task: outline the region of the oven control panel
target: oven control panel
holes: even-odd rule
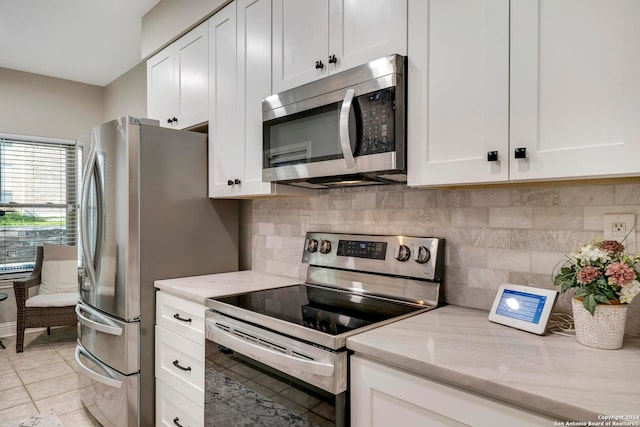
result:
[[[353,240],[338,240],[337,256],[349,256],[362,258],[379,259],[384,260],[386,252],[387,244],[386,242],[376,242]]]
[[[334,233],[308,232],[306,238],[302,261],[311,265],[363,272],[368,272],[394,275],[439,281],[442,274],[444,254],[444,239],[428,237],[392,236],[368,235],[357,235]]]

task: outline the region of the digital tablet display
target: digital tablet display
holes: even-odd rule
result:
[[[540,320],[547,297],[545,296],[505,289],[500,300],[497,310],[497,314],[532,323],[538,324]]]
[[[525,286],[513,284],[502,284],[496,294],[489,316],[490,321],[538,334],[545,334],[551,312],[558,295],[558,291],[538,288],[531,286]]]

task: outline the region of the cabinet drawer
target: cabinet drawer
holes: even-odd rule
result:
[[[163,380],[195,403],[203,407],[204,403],[204,347],[156,325],[155,330],[156,335],[155,354],[155,375],[157,379]]]
[[[156,301],[156,324],[183,337],[187,338],[204,346],[204,319],[205,307],[196,303],[179,298],[168,294],[164,292],[157,292]]]
[[[176,427],[179,425],[185,427],[193,427],[204,426],[204,408],[200,407],[183,395],[162,381],[157,379],[156,384],[156,426]]]

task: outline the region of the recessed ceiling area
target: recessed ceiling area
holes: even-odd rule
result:
[[[100,86],[106,86],[141,61],[140,47],[141,35],[141,18],[160,0],[0,0],[0,67],[54,77]]]

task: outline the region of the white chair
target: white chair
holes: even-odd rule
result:
[[[17,320],[16,353],[23,352],[25,328],[46,327],[49,335],[51,327],[60,326],[75,326],[77,322],[75,311],[75,306],[79,298],[78,283],[77,250],[75,246],[66,246],[46,244],[37,248],[36,264],[30,276],[26,279],[13,282],[17,307]],[[38,286],[36,295],[30,296],[33,291]]]

